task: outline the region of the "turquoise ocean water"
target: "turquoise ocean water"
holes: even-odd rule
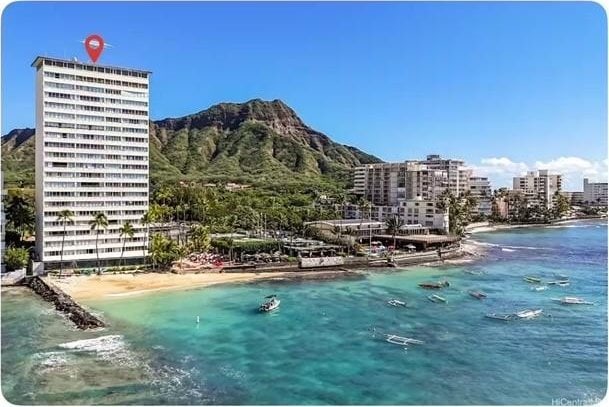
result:
[[[561,399],[582,404],[601,400],[607,388],[607,226],[598,220],[557,226],[476,234],[473,241],[488,248],[488,256],[473,263],[370,273],[358,280],[347,280],[229,285],[186,291],[117,298],[87,304],[111,324],[109,328],[94,332],[81,332],[28,291],[11,289],[2,292],[2,393],[9,401],[19,404],[551,404]],[[543,308],[545,315],[535,320],[503,322],[483,318],[487,312],[512,312],[528,308]],[[521,277],[533,274],[552,281],[559,275],[569,275],[572,285],[535,292]],[[417,287],[418,282],[443,278],[452,284],[440,293],[449,301],[438,305],[426,299],[430,292]],[[371,328],[424,340],[425,344],[405,348],[374,338]],[[263,296],[276,293],[282,301],[281,309],[267,315],[255,311]],[[595,306],[563,306],[550,299],[569,295],[578,296],[594,302]],[[392,297],[408,301],[409,308],[393,308],[385,302]],[[467,295],[469,289],[481,289],[489,296],[482,302]]]

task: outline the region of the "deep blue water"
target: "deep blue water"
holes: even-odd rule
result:
[[[561,398],[569,402],[593,403],[604,397],[607,385],[607,226],[598,220],[560,226],[475,234],[474,241],[488,249],[486,257],[474,262],[367,274],[364,279],[230,285],[179,292],[169,292],[90,303],[112,326],[97,332],[78,332],[45,304],[25,291],[4,291],[2,298],[2,388],[4,396],[13,403],[54,404],[404,404],[551,404]],[[513,312],[528,308],[542,308],[545,314],[536,320],[501,322],[484,318],[487,312]],[[449,302],[439,305],[426,300],[430,292],[417,287],[418,282],[443,278],[452,284],[440,293]],[[523,281],[524,275],[534,275],[548,281],[567,274],[572,284],[567,287],[550,286],[546,291],[531,291],[532,285]],[[405,348],[373,337],[371,329],[417,338],[426,343]],[[276,292],[283,302],[280,309],[270,314],[257,314],[256,307],[263,296]],[[582,297],[596,304],[592,306],[562,306],[551,299],[568,295]],[[385,303],[392,297],[408,301],[409,308],[393,308]],[[482,302],[467,295],[469,289],[481,289],[489,296]]]

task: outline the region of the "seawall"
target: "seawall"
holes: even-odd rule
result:
[[[68,295],[58,288],[51,284],[49,284],[37,276],[34,277],[26,277],[21,284],[28,287],[45,300],[54,304],[56,309],[64,314],[80,329],[90,329],[104,327],[105,323],[92,314],[77,303]]]

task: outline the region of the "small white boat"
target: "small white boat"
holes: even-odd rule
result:
[[[265,297],[269,300],[260,305],[259,310],[259,311],[264,312],[269,312],[274,310],[278,308],[280,304],[280,300],[274,295],[272,295]]]
[[[553,298],[554,301],[558,301],[562,304],[569,305],[575,304],[586,305],[594,305],[594,303],[592,302],[584,301],[586,300],[576,297],[565,297],[561,298]]]
[[[387,342],[395,344],[404,346],[410,344],[423,344],[424,342],[416,339],[398,336],[397,335],[385,334],[385,339]]]
[[[398,300],[399,299],[392,299],[387,302],[387,303],[395,307],[401,306],[402,307],[406,307],[406,302]]]
[[[531,290],[538,291],[543,291],[547,289],[548,288],[545,284],[544,286],[532,287]]]
[[[447,301],[446,299],[438,295],[434,294],[427,297],[430,301],[438,303],[440,302],[442,303],[446,303]]]
[[[542,309],[539,309],[535,310],[525,310],[517,312],[513,315],[521,319],[532,319],[537,317],[542,314]]]

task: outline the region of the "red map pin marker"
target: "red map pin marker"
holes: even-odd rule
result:
[[[87,37],[84,42],[86,50],[89,56],[93,63],[96,63],[100,56],[104,48],[104,41],[102,37],[98,35],[94,34]]]

